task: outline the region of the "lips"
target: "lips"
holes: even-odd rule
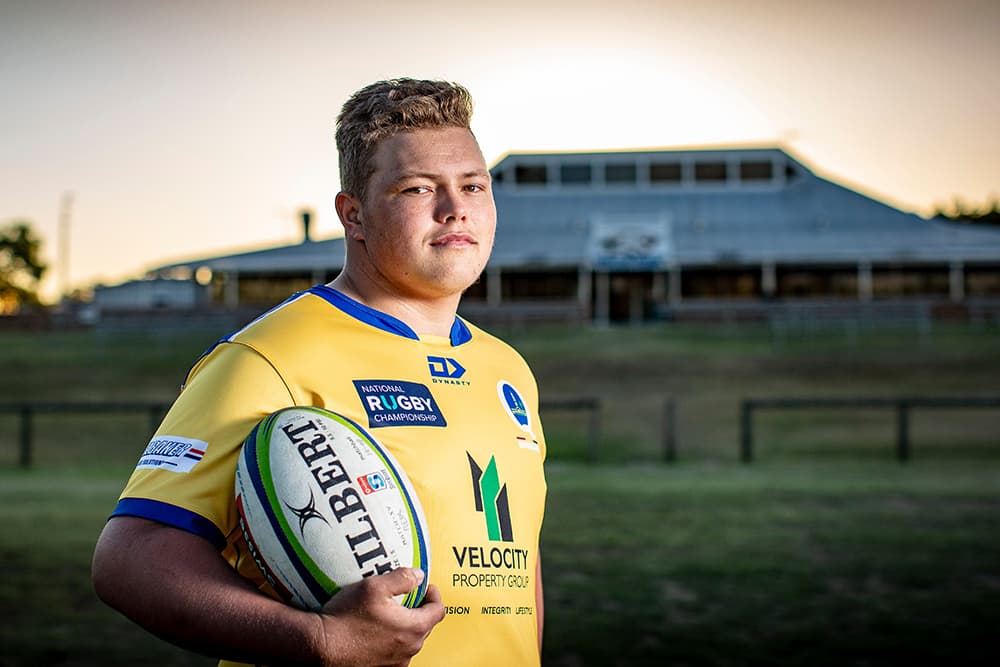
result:
[[[448,233],[433,240],[430,245],[440,247],[462,247],[477,244],[476,240],[470,235],[462,233]]]

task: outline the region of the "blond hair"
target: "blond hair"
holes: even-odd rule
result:
[[[342,191],[364,200],[368,180],[374,171],[373,157],[380,142],[398,133],[418,129],[451,127],[470,128],[472,112],[472,97],[463,86],[450,82],[399,78],[373,83],[357,91],[344,105],[337,119],[336,142],[338,151]]]

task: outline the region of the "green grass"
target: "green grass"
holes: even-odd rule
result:
[[[767,329],[759,326],[653,327],[581,331],[509,332],[508,338],[525,356],[536,373],[543,396],[596,396],[603,402],[601,459],[612,462],[661,459],[662,453],[662,410],[665,397],[676,400],[678,424],[676,434],[679,457],[690,460],[738,460],[739,404],[746,397],[830,395],[916,395],[997,393],[1000,389],[1000,333],[994,329],[937,326],[925,339],[906,331],[871,331],[855,341],[830,333],[776,344]],[[870,444],[878,443],[890,455],[895,441],[892,411],[839,411],[783,414],[781,419],[840,420],[844,437],[835,438],[841,452],[870,456]],[[948,446],[987,442],[1000,451],[1000,410],[962,410],[951,416],[935,411],[936,423],[944,425],[944,441]],[[761,431],[759,454],[766,457],[769,444],[778,450],[809,449],[811,436],[801,437],[802,429]],[[912,434],[915,456],[942,431],[929,429],[923,410],[913,412]],[[575,430],[560,427],[557,439],[573,438],[585,442],[579,423]]]
[[[587,437],[581,415],[556,411],[544,415],[549,449],[549,500],[542,538],[547,600],[545,666],[625,665],[816,665],[997,664],[1000,646],[993,638],[1000,617],[1000,410],[915,410],[912,416],[913,461],[903,466],[894,460],[895,416],[890,410],[800,410],[757,414],[754,465],[738,464],[738,405],[743,396],[996,393],[1000,387],[1000,335],[995,330],[936,326],[927,337],[908,332],[862,331],[855,338],[833,330],[777,340],[764,327],[730,326],[593,330],[547,329],[504,332],[529,360],[547,396],[596,396],[602,400],[600,465],[586,465]],[[38,415],[35,420],[35,468],[17,469],[17,418],[0,414],[0,564],[8,576],[0,581],[0,603],[7,611],[0,626],[0,665],[210,665],[212,661],[175,649],[142,631],[97,601],[89,585],[89,564],[94,542],[150,430],[147,415]],[[81,332],[0,337],[0,399],[170,400],[191,363],[215,335],[108,336]],[[662,399],[677,400],[678,464],[662,465]]]
[[[750,467],[713,463],[601,466],[555,462],[548,465],[549,501],[542,541],[547,607],[545,665],[839,665],[844,664],[899,665],[931,659],[948,664],[994,664],[1000,649],[992,637],[1000,616],[1000,466],[982,466],[973,460],[900,465],[890,462],[765,463]],[[3,665],[207,665],[210,661],[170,647],[122,619],[93,598],[88,581],[90,552],[127,468],[104,474],[0,471],[0,561],[10,575],[0,585],[0,603],[18,612],[0,627]]]
[[[995,329],[938,325],[925,337],[910,331],[873,330],[853,339],[833,331],[778,342],[765,327],[728,325],[713,327],[658,326],[614,329],[549,328],[498,332],[523,352],[536,374],[543,396],[595,396],[602,401],[599,459],[606,462],[660,461],[663,449],[662,403],[668,396],[677,402],[677,451],[682,460],[738,461],[738,410],[741,399],[750,396],[983,394],[1000,392],[1000,333]],[[0,384],[0,401],[30,398],[90,400],[172,400],[190,365],[221,333],[116,336],[77,332],[0,336],[0,364],[9,380]],[[895,439],[892,411],[838,410],[759,415],[758,454],[857,456],[868,458],[891,454]],[[134,458],[138,443],[148,436],[145,416],[105,418],[98,417],[37,417],[37,459],[45,462],[46,451],[72,465],[85,465],[88,454],[118,456],[124,446]],[[1000,410],[914,411],[911,429],[915,456],[934,455],[969,447],[987,456],[1000,450]],[[584,460],[588,452],[583,414],[546,413],[546,431],[559,458]],[[13,416],[0,414],[0,463],[16,460],[17,421]],[[68,437],[77,442],[70,457],[61,443]],[[124,428],[115,445],[104,433]]]
[[[986,664],[1000,656],[1000,648],[990,638],[1000,615],[1000,498],[997,494],[1000,467],[985,469],[967,462],[943,467],[866,463],[784,464],[757,466],[597,467],[552,466],[549,472],[551,495],[543,543],[547,596],[553,615],[547,634],[546,665],[686,664],[707,665],[773,664],[814,665],[863,664],[898,665],[938,658],[948,664]]]
[[[115,665],[138,664],[182,665],[213,664],[210,660],[199,658],[152,638],[102,604],[95,598],[88,575],[94,544],[120,490],[127,468],[118,467],[99,476],[68,471],[14,471],[7,469],[0,473],[0,521],[4,527],[0,541],[0,565],[8,575],[0,581],[0,601],[8,612],[0,628],[0,665]],[[156,574],[151,572],[150,585],[156,585]]]

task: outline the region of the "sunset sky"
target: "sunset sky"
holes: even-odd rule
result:
[[[781,144],[818,172],[908,211],[924,215],[957,196],[978,205],[1000,194],[1000,1],[793,1],[509,0],[488,7],[481,3],[374,0],[358,3],[308,1],[0,0],[0,224],[26,218],[40,231],[51,270],[44,287],[50,299],[66,281],[70,287],[119,282],[170,261],[295,241],[302,235],[296,213],[302,206],[316,210],[315,237],[328,237],[340,231],[331,202],[339,186],[333,121],[347,95],[373,80],[402,76],[456,80],[467,86],[477,101],[474,128],[490,165],[509,151]],[[58,256],[60,200],[72,191],[67,277]]]

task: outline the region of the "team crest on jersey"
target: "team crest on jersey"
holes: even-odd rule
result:
[[[153,438],[148,445],[137,464],[136,469],[159,469],[182,473],[189,473],[204,457],[209,443],[200,440],[168,435],[161,435]]]
[[[369,417],[369,428],[375,428],[397,426],[419,426],[446,427],[447,423],[436,401],[427,386],[419,383],[396,380],[355,380],[354,383],[360,399]]]
[[[497,391],[502,405],[507,414],[525,434],[516,436],[516,440],[519,447],[535,451],[539,451],[538,441],[533,432],[531,425],[531,417],[524,399],[515,387],[504,379],[497,383]]]

